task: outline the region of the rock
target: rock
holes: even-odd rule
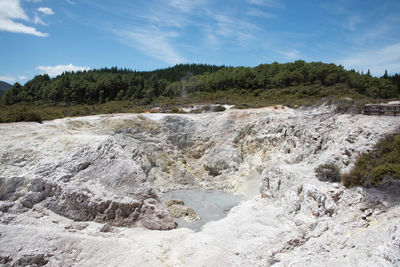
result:
[[[78,230],[80,231],[85,229],[90,225],[87,223],[75,223],[77,224],[72,224],[65,227],[65,229],[70,230]]]
[[[303,184],[303,193],[305,205],[310,211],[313,216],[318,217],[328,215],[328,216],[332,216],[335,212],[337,208],[336,204],[329,199],[331,199],[326,193],[319,191],[317,187],[314,186],[309,184],[305,184],[304,186]]]
[[[113,231],[113,227],[109,224],[104,224],[100,229],[99,231],[101,232],[108,233]]]
[[[6,213],[14,204],[15,203],[9,202],[0,202],[0,212]]]
[[[173,199],[174,200],[170,200],[165,203],[166,206],[169,207],[173,205],[184,205],[184,201],[183,200]]]
[[[166,116],[162,121],[162,125],[169,131],[167,139],[170,143],[176,146],[181,149],[195,145],[194,144],[193,136],[196,125],[193,122],[193,121],[187,118],[179,116]]]
[[[225,145],[221,145],[223,146],[218,146],[211,149],[205,156],[205,161],[204,168],[210,176],[216,176],[220,175],[223,171],[232,170],[238,170],[239,165],[241,160],[239,154],[236,149],[231,146]]]
[[[21,188],[24,183],[25,179],[22,177],[14,176],[16,177],[4,178],[0,178],[0,200],[14,200],[19,197],[18,196],[17,191]]]
[[[373,210],[369,209],[368,209],[364,211],[364,215],[367,216],[371,216],[373,214]]]
[[[346,156],[343,156],[342,160],[343,164],[347,165],[346,166],[350,164],[351,161],[350,161],[349,157],[345,155]]]
[[[260,178],[261,180],[260,192],[263,198],[274,198],[279,193],[281,186],[282,181],[281,179],[282,173],[279,167],[271,167],[273,168],[264,169],[262,173]]]
[[[345,147],[343,153],[343,155],[345,155],[349,158],[351,158],[351,149],[349,147]]]
[[[170,200],[165,203],[169,212],[171,213],[173,217],[183,219],[186,221],[191,222],[195,221],[200,219],[200,218],[192,208],[185,205],[183,200]]]
[[[152,199],[145,200],[141,209],[140,218],[140,223],[146,228],[153,230],[169,230],[177,228],[177,223],[173,219],[173,218],[168,211],[158,205],[157,200]]]
[[[400,264],[400,250],[399,252],[400,244],[400,227],[399,223],[397,223],[390,229],[389,236],[389,237],[387,241],[384,245],[379,246],[376,250],[374,257],[375,264],[383,266],[399,266]]]
[[[337,183],[332,183],[332,187],[336,189],[339,189],[340,187],[341,186]]]
[[[11,262],[12,262],[13,259],[11,257],[7,256],[0,256],[0,264],[3,264],[5,266]]]
[[[38,254],[34,255],[24,255],[17,259],[13,266],[42,266],[46,265],[49,261],[49,258],[53,255],[47,254]]]

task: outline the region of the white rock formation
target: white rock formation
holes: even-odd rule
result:
[[[229,110],[219,113],[181,115],[151,114],[117,114],[47,121],[42,124],[32,123],[0,124],[0,241],[0,264],[8,265],[91,266],[368,266],[391,266],[400,264],[400,216],[399,195],[374,189],[346,188],[339,184],[321,182],[315,177],[314,168],[320,164],[330,162],[337,164],[343,172],[349,171],[358,155],[370,149],[382,135],[395,131],[400,125],[400,118],[335,114],[329,106],[306,109],[279,109]],[[232,209],[224,219],[207,223],[198,233],[186,228],[162,231],[175,228],[177,224],[157,196],[169,190],[201,188],[227,190],[247,195],[248,199]]]

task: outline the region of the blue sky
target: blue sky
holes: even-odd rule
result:
[[[137,0],[133,1],[117,0],[0,0],[0,79],[11,83],[18,81],[22,83],[40,73],[49,73],[52,77],[64,71],[90,69],[115,66],[137,70],[150,70],[172,66],[178,63],[202,63],[237,66],[255,66],[262,63],[281,62],[290,62],[298,59],[341,64],[347,69],[370,70],[374,75],[381,76],[386,68],[389,73],[400,73],[400,0],[331,0],[231,0],[227,1],[197,0]]]

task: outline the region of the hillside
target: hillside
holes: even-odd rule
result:
[[[170,106],[203,102],[213,102],[231,104],[244,107],[258,107],[276,104],[281,104],[294,106],[314,103],[322,98],[340,99],[344,97],[355,99],[361,103],[382,99],[395,98],[400,96],[400,86],[398,82],[398,76],[377,78],[368,74],[361,74],[353,70],[349,71],[340,66],[318,62],[307,63],[300,60],[292,63],[278,64],[280,63],[264,64],[254,67],[229,67],[223,66],[187,64],[150,72],[141,72],[117,68],[94,70],[72,73],[64,73],[52,79],[47,75],[38,75],[24,85],[16,84],[0,99],[3,106],[0,116],[0,121],[6,122],[25,120],[31,120],[36,115],[28,114],[33,112],[43,119],[71,116],[119,112],[133,112],[142,111],[153,106]]]
[[[12,88],[12,85],[8,83],[1,81],[0,82],[0,95],[1,95],[6,91]]]

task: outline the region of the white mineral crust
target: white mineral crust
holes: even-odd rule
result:
[[[361,188],[346,189],[341,184],[321,182],[315,177],[314,168],[323,163],[332,162],[338,165],[343,173],[348,172],[360,153],[367,151],[385,134],[393,132],[400,126],[400,119],[396,117],[335,114],[332,107],[321,106],[307,109],[271,108],[240,110],[230,109],[224,112],[200,114],[120,114],[61,119],[42,123],[20,123],[0,124],[0,264],[8,265],[89,266],[368,266],[400,266],[400,195],[394,184],[390,192]],[[177,228],[174,219],[160,200],[162,193],[172,190],[197,188],[225,190],[242,194],[247,197],[221,220],[209,222],[198,232],[185,228]]]

